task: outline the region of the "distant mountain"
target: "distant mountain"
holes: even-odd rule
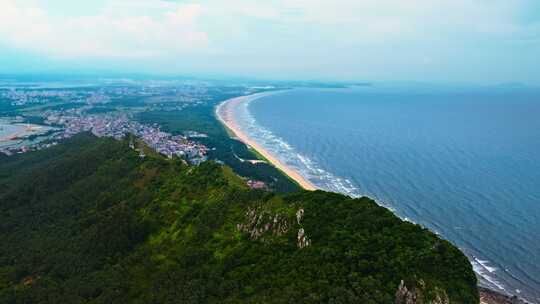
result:
[[[151,153],[143,158],[129,147],[129,141],[118,141],[81,134],[53,148],[0,159],[0,303],[479,303],[476,279],[468,260],[457,248],[422,227],[401,220],[368,198],[354,199],[341,195],[319,191],[283,195],[248,189],[245,184],[230,168],[211,162],[191,167],[179,159],[167,160]]]

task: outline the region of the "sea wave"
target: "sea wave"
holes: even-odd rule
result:
[[[478,275],[481,284],[489,288],[496,289],[505,292],[506,288],[503,283],[498,280],[495,273],[498,269],[497,267],[490,266],[491,262],[486,260],[481,259],[473,255],[470,259],[474,272]]]
[[[323,169],[319,164],[308,157],[300,153],[286,141],[268,129],[260,125],[249,109],[251,103],[267,95],[262,95],[249,99],[240,105],[236,110],[235,116],[240,128],[269,152],[282,162],[308,180],[318,188],[324,190],[343,194],[355,198],[366,196],[374,198],[377,204],[388,209],[402,219],[409,222],[423,226],[409,218],[400,214],[396,208],[385,200],[372,193],[365,193],[349,179],[341,177]],[[435,231],[436,234],[440,235],[439,231]]]
[[[241,104],[237,110],[236,114],[239,127],[268,151],[281,161],[307,179],[317,187],[324,190],[341,193],[353,197],[358,197],[362,196],[360,190],[348,179],[337,176],[321,168],[321,166],[311,159],[297,151],[283,139],[259,124],[249,110],[249,106],[255,99],[251,99]]]
[[[362,115],[374,115],[374,119],[381,120],[388,129],[383,132],[368,123],[361,133],[342,128],[350,127],[348,123],[338,124],[340,131],[319,134],[310,130],[319,127],[319,122],[334,122],[342,112],[329,113],[311,112],[306,113],[317,118],[317,125],[302,119],[294,121],[296,113],[304,107],[313,96],[308,94],[291,94],[292,98],[299,98],[299,105],[292,103],[284,109],[274,110],[268,105],[260,105],[260,109],[268,109],[268,115],[261,115],[259,123],[248,110],[250,103],[244,104],[241,125],[249,128],[246,133],[288,166],[322,189],[346,194],[355,197],[365,195],[373,198],[378,204],[387,208],[403,219],[424,226],[456,243],[468,257],[481,285],[504,293],[515,294],[538,303],[538,281],[534,275],[535,264],[524,256],[503,256],[506,252],[520,254],[536,247],[534,235],[518,228],[535,226],[534,218],[517,209],[518,203],[506,207],[505,203],[519,196],[520,191],[510,192],[506,189],[515,189],[536,193],[527,187],[533,179],[524,179],[522,183],[493,191],[492,187],[501,183],[488,182],[487,179],[502,172],[493,172],[486,169],[492,160],[472,153],[483,153],[482,146],[471,145],[470,138],[460,138],[459,130],[451,130],[444,126],[439,126],[445,133],[454,136],[439,146],[420,154],[423,150],[410,150],[409,146],[387,147],[388,143],[397,146],[401,139],[399,134],[394,134],[395,121],[384,121],[384,115],[378,112],[378,108],[362,107]],[[287,126],[301,126],[297,139],[291,134],[291,143],[299,142],[301,147],[306,147],[305,153],[270,131],[284,119]],[[487,229],[502,229],[506,227],[514,232],[510,237],[507,232],[490,240],[481,239],[482,231],[492,231]],[[463,181],[476,176],[486,177],[486,181],[479,183]],[[360,176],[355,173],[345,173],[352,159],[351,170],[368,173]],[[361,109],[348,102],[339,109],[352,107],[352,111]],[[531,207],[535,196],[525,195],[525,199]],[[356,158],[348,152],[362,150],[361,157]],[[413,125],[412,131],[424,131],[423,125]],[[257,119],[259,106],[251,104]],[[334,153],[341,144],[348,150]],[[469,172],[469,164],[475,164],[476,172]],[[331,96],[335,101],[339,107],[339,96]],[[268,123],[269,131],[260,125],[264,122]],[[427,156],[427,159],[412,158],[418,155]],[[285,106],[277,99],[276,107]],[[479,131],[490,131],[478,125]],[[465,212],[471,214],[470,218],[463,216]],[[450,150],[446,145],[451,148],[456,147],[459,151]],[[393,151],[399,151],[400,155],[394,156]],[[479,210],[482,205],[489,210]],[[321,109],[327,105],[321,102]],[[417,142],[422,138],[412,138]],[[430,110],[429,114],[438,114]],[[468,145],[466,149],[459,145]],[[379,160],[383,156],[392,156]],[[349,140],[355,136],[357,140]],[[341,143],[342,138],[348,139]]]
[[[366,195],[348,179],[340,177],[321,168],[321,166],[311,159],[295,150],[291,145],[271,131],[261,126],[249,110],[250,103],[257,99],[251,99],[240,106],[237,110],[237,118],[241,128],[268,151],[281,161],[285,163],[319,188],[324,190],[341,193],[353,197],[358,197]],[[478,276],[482,285],[489,288],[506,292],[506,286],[496,278],[496,272],[498,268],[493,266],[490,261],[469,255],[469,259],[474,271]],[[415,224],[419,224],[408,217],[400,216],[392,205],[375,198],[378,204],[390,210],[404,220]],[[440,235],[439,231],[435,231],[436,235]]]
[[[261,95],[250,99],[243,103],[236,109],[235,116],[240,128],[275,157],[292,169],[308,180],[318,188],[324,190],[343,194],[355,198],[366,196],[374,198],[377,204],[388,209],[404,220],[415,224],[419,224],[410,219],[399,214],[397,209],[389,203],[372,193],[365,193],[349,179],[341,177],[323,169],[319,164],[307,156],[300,153],[286,141],[268,129],[260,125],[249,109],[251,103],[265,96]]]

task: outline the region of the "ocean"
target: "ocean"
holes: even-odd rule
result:
[[[236,110],[235,116],[240,128],[283,162],[296,170],[320,188],[353,196],[367,195],[393,211],[402,218],[425,226],[460,247],[470,259],[481,285],[503,292],[520,296],[534,303],[540,303],[540,89],[516,86],[484,87],[374,84],[376,85],[343,89],[295,89],[260,98],[244,104]]]

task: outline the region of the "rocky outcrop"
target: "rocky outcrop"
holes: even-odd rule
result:
[[[405,285],[404,281],[402,279],[395,294],[395,299],[394,303],[397,304],[419,304],[424,302],[420,300],[423,297],[415,290],[409,290]]]
[[[489,289],[480,287],[479,289],[480,297],[480,303],[483,304],[527,304],[529,303],[515,296],[509,296],[498,293]]]
[[[300,223],[304,215],[304,209],[302,208],[300,208],[296,213],[297,222],[300,226]]]
[[[310,245],[311,241],[308,237],[304,229],[305,228],[299,228],[297,235],[297,244],[299,248],[304,248]],[[303,208],[301,208],[296,212],[297,224],[300,225],[303,218],[305,212]]]
[[[265,236],[281,236],[286,234],[294,225],[294,217],[286,214],[268,211],[261,208],[257,209],[253,208],[249,208],[245,215],[246,219],[246,223],[240,223],[236,226],[238,230],[249,235],[250,239],[255,240],[264,239]],[[303,208],[301,208],[296,211],[296,222],[299,227],[297,234],[297,246],[300,248],[304,248],[310,246],[311,242],[301,224],[305,212]]]
[[[426,291],[425,283],[422,280],[418,281],[416,285],[407,287],[404,281],[402,279],[395,294],[395,304],[449,304],[450,302],[448,296],[445,291],[438,288],[434,288],[434,290],[429,292],[429,297]]]
[[[298,230],[297,239],[297,244],[299,248],[304,248],[310,245],[311,243],[310,239],[307,236],[303,228],[301,228]]]
[[[268,233],[275,236],[280,236],[286,234],[289,230],[292,223],[287,217],[280,213],[273,214],[268,211],[249,208],[246,214],[246,223],[237,224],[237,229],[240,231],[248,234],[252,240],[256,240],[260,238],[265,234]]]

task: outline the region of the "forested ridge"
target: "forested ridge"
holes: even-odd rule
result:
[[[457,248],[420,226],[403,221],[368,198],[352,199],[342,195],[320,191],[283,194],[252,190],[229,168],[212,162],[190,167],[179,159],[168,160],[155,155],[140,158],[137,152],[129,148],[128,141],[119,141],[82,134],[50,149],[0,159],[0,303],[388,303],[413,298],[419,303],[478,303],[476,279],[468,260]]]

